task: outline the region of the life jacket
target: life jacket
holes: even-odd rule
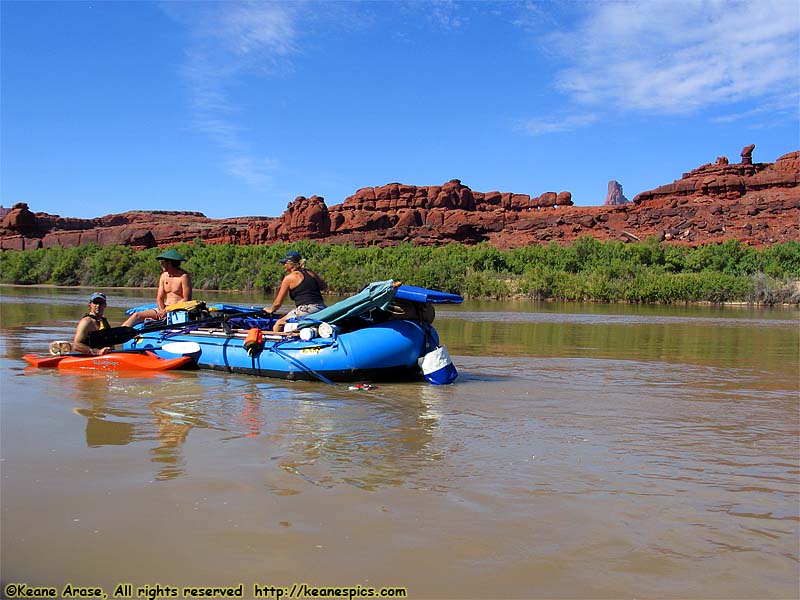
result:
[[[105,317],[96,317],[90,313],[86,313],[83,317],[88,317],[94,320],[98,324],[98,329],[109,329],[110,325],[108,321]]]

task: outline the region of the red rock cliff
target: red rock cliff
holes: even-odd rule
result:
[[[586,234],[602,240],[633,240],[656,236],[665,241],[695,245],[735,238],[757,247],[800,238],[800,151],[787,154],[770,163],[752,163],[753,145],[743,148],[740,163],[730,164],[725,156],[686,174],[672,183],[638,194],[630,204],[575,208],[569,192],[546,192],[536,196],[497,191],[476,192],[455,179],[438,186],[416,186],[397,183],[359,189],[340,204],[328,207],[321,196],[297,197],[280,217],[244,217],[216,220],[195,212],[165,211],[135,211],[92,219],[72,219],[44,213],[32,213],[24,203],[17,204],[4,217],[0,231],[0,249],[23,249],[58,246],[70,247],[89,243],[129,245],[141,249],[201,239],[207,243],[260,244],[311,239],[332,243],[393,245],[407,240],[415,244],[474,243],[484,241],[503,249],[553,241],[566,244]]]

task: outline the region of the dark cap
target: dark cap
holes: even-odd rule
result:
[[[90,297],[89,302],[92,303],[96,300],[101,300],[106,303],[106,295],[103,293],[98,293],[100,292],[96,293],[93,293]]]
[[[279,262],[284,264],[289,262],[294,263],[299,263],[302,258],[299,252],[293,250],[289,250],[283,258],[279,259]]]
[[[159,254],[156,258],[158,260],[162,260],[183,261],[186,259],[173,248],[171,248]]]

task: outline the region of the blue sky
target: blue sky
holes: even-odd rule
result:
[[[538,194],[570,190],[577,205],[602,205],[610,179],[620,181],[628,198],[679,178],[682,174],[723,155],[738,163],[741,148],[755,142],[754,161],[767,162],[800,147],[800,5],[794,0],[763,0],[758,2],[666,0],[587,2],[558,0],[535,2],[0,2],[0,204],[28,203],[32,211],[87,218],[137,209],[200,211],[213,218],[254,215],[279,216],[296,196],[320,195],[332,207],[360,188],[394,182],[436,186],[456,177],[473,190]]]

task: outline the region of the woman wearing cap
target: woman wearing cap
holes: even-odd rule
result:
[[[161,261],[162,272],[160,276],[156,298],[157,308],[134,312],[122,325],[130,327],[147,319],[164,319],[167,313],[166,308],[171,305],[192,299],[192,284],[190,274],[181,268],[181,262],[186,259],[174,249],[171,248],[159,254],[156,258]]]
[[[327,286],[323,279],[316,273],[305,268],[305,261],[297,251],[291,250],[279,261],[283,264],[287,274],[283,277],[280,288],[271,307],[263,309],[273,314],[280,308],[287,295],[295,302],[296,308],[277,320],[272,330],[278,332],[282,331],[287,319],[304,316],[318,311],[325,307],[321,292],[325,290]]]
[[[72,345],[72,350],[87,355],[102,355],[109,352],[114,348],[108,347],[94,349],[89,346],[89,334],[94,331],[111,327],[104,316],[104,312],[107,305],[106,296],[102,293],[95,293],[90,296],[89,303],[89,310],[81,319],[78,323]]]

